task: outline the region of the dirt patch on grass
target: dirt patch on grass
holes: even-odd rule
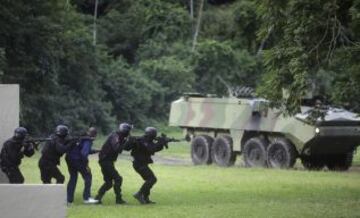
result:
[[[165,165],[175,165],[192,166],[193,164],[190,158],[185,158],[174,156],[167,156],[156,155],[152,157],[155,163]],[[347,171],[344,172],[360,172],[360,165],[357,164],[353,166]],[[242,168],[246,166],[244,164],[242,160],[243,159],[238,159],[236,162],[234,167],[238,167]],[[297,164],[292,170],[299,170],[303,171],[307,170],[300,164]],[[330,171],[326,168],[325,168],[321,171]]]
[[[187,166],[189,165],[193,165],[191,160],[190,159],[186,159],[177,157],[169,156],[163,157],[165,156],[153,156],[153,158],[154,162],[159,163],[165,165],[183,165]]]

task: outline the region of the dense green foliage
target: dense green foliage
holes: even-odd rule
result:
[[[305,95],[309,90],[321,95],[325,95],[336,104],[343,105],[359,112],[359,93],[358,89],[359,79],[359,58],[360,44],[359,25],[360,1],[354,0],[339,1],[315,0],[286,0],[277,2],[269,1],[262,1],[258,11],[262,19],[262,29],[259,34],[264,36],[271,30],[268,49],[264,53],[264,60],[266,67],[266,73],[260,92],[278,104],[285,105],[288,111],[292,113],[297,111],[301,97]],[[290,96],[286,99],[282,99],[282,89],[288,89]]]
[[[268,98],[278,105],[285,105],[289,112],[297,111],[301,97],[310,89],[328,97],[333,103],[360,111],[359,95],[360,69],[359,61],[360,0],[333,1],[317,0],[252,1],[248,0],[226,1],[206,0],[202,17],[198,16],[200,1],[194,0],[194,18],[190,14],[190,0],[98,0],[96,27],[96,40],[93,40],[95,0],[12,1],[3,0],[0,10],[0,83],[19,83],[21,87],[21,123],[35,132],[50,132],[55,124],[64,123],[78,129],[93,124],[106,131],[120,121],[126,121],[142,126],[166,120],[170,102],[184,92],[201,92],[226,95],[228,86],[244,85],[258,88],[259,94]],[[201,17],[201,22],[197,46],[192,51],[192,42],[196,22]],[[289,99],[282,98],[283,89],[290,90]]]

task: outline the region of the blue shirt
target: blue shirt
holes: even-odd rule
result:
[[[92,140],[88,139],[82,139],[79,144],[69,151],[67,153],[67,157],[71,159],[72,160],[77,160],[88,161],[88,156],[91,152],[92,142]]]

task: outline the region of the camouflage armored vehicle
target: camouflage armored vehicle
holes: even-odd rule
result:
[[[242,154],[246,167],[292,168],[298,157],[306,169],[321,169],[326,166],[329,170],[346,170],[351,166],[354,152],[356,148],[360,143],[360,118],[355,114],[345,110],[331,107],[322,107],[323,116],[310,123],[309,118],[317,108],[314,102],[308,102],[301,107],[301,112],[295,116],[285,116],[276,109],[270,108],[267,100],[250,96],[240,98],[236,97],[222,98],[198,94],[188,94],[171,103],[169,125],[181,127],[191,142],[191,156],[194,164],[209,164],[213,162],[221,166],[230,166],[234,164],[237,156]]]

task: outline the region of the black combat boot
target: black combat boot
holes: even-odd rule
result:
[[[103,198],[97,195],[94,199],[98,201],[96,204],[102,204],[102,200],[101,199]]]
[[[126,204],[127,202],[120,197],[116,198],[116,204]]]
[[[144,196],[144,199],[147,204],[155,204],[156,202],[150,200],[149,197],[150,196]]]
[[[143,194],[144,193],[141,193],[140,191],[138,192],[133,195],[135,199],[137,199],[138,200],[140,204],[147,204],[147,203]]]

